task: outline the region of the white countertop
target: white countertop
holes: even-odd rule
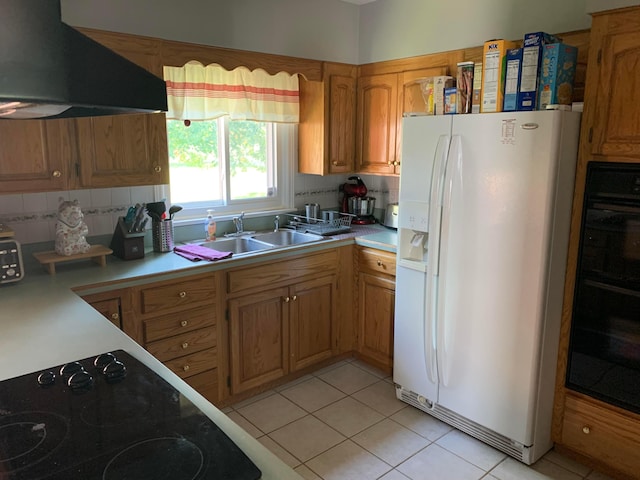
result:
[[[311,251],[353,243],[355,234],[300,248],[283,249],[267,255],[250,256],[210,263],[192,262],[172,253],[160,254],[147,251],[144,259],[126,262],[110,256],[106,267],[101,267],[88,261],[59,264],[56,275],[50,275],[43,271],[28,271],[23,281],[0,286],[0,381],[109,351],[123,349],[155,371],[188,398],[215,422],[254,462],[262,471],[264,480],[300,479],[301,477],[182,380],[74,293],[71,289],[91,285],[100,285],[83,291],[87,293],[110,289],[104,285],[118,283],[112,288],[123,287],[158,280],[157,274],[168,278],[214,270],[253,262],[284,257],[298,251]],[[362,233],[372,233],[374,241],[370,246],[385,245],[377,235],[384,233],[373,229]],[[358,238],[356,243],[368,245],[366,235]],[[386,237],[389,242],[395,241],[392,235]],[[388,244],[385,249],[393,249],[394,245]]]

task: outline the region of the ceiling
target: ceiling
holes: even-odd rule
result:
[[[358,5],[364,5],[362,4],[370,3],[377,0],[343,0],[341,1]]]

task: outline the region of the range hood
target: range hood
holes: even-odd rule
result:
[[[41,118],[63,118],[163,111],[167,110],[166,85],[163,79],[159,78],[62,22],[60,0],[0,0],[0,119]]]

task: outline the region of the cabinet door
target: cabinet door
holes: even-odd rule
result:
[[[120,297],[117,297],[99,300],[91,300],[91,297],[84,297],[85,300],[95,309],[119,328],[122,328],[122,314]]]
[[[392,276],[379,276],[361,272],[359,278],[359,321],[358,352],[374,362],[379,366],[388,370],[392,367],[393,355],[393,336],[395,293],[395,282]]]
[[[331,276],[300,283],[290,288],[290,353],[291,358],[290,365],[291,372],[297,370],[331,357],[335,347],[335,321],[336,295],[335,278]]]
[[[0,192],[5,193],[17,192],[21,193],[64,190],[68,187],[71,176],[70,167],[72,161],[76,156],[73,122],[68,120],[49,120],[45,121],[35,120],[0,121]]]
[[[166,123],[164,114],[135,114],[129,115],[106,116],[76,119],[76,125],[81,162],[80,167],[80,186],[84,188],[95,188],[166,184],[169,183]]]
[[[593,119],[591,153],[614,157],[640,157],[640,114],[638,108],[640,104],[640,8],[626,12],[595,16],[592,32],[592,52],[589,59],[585,111],[587,111],[591,102],[595,105],[592,115],[584,114]]]
[[[289,296],[288,288],[284,287],[229,300],[231,393],[236,394],[281,377],[289,372],[289,305],[286,301]]]
[[[353,171],[355,155],[355,111],[356,99],[355,95],[356,85],[356,78],[342,75],[331,75],[329,82],[330,93],[329,98],[329,173],[348,173]]]
[[[393,174],[397,163],[396,152],[397,109],[398,89],[398,74],[382,74],[361,77],[358,79],[357,106],[357,120],[356,167],[358,171],[368,173]]]

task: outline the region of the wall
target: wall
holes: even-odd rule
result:
[[[360,7],[359,65],[374,62],[471,47],[482,45],[486,40],[496,38],[517,39],[529,32],[543,31],[551,33],[566,32],[590,28],[590,17],[585,12],[585,0],[458,0],[454,3],[417,0],[379,0]]]
[[[71,25],[230,48],[355,64],[358,60],[358,6],[337,0],[190,0],[183,2],[172,0],[61,0],[63,21]]]

